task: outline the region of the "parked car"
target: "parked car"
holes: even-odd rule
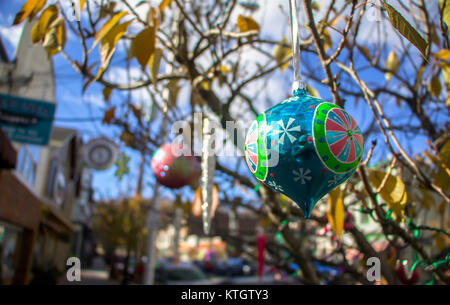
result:
[[[277,276],[273,274],[265,274],[261,279],[257,276],[243,276],[229,277],[223,280],[220,284],[227,285],[298,285],[300,284],[299,280],[293,277],[287,276]]]
[[[155,270],[155,283],[162,285],[203,285],[214,284],[213,280],[209,279],[203,271],[192,263],[186,263],[163,263],[158,265]]]
[[[229,276],[245,276],[254,275],[256,271],[256,268],[249,262],[242,258],[229,258],[226,263],[226,275]]]

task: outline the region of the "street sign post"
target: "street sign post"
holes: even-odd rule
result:
[[[8,95],[0,94],[0,127],[11,141],[46,146],[48,143],[55,111],[55,104],[47,102],[31,99]]]

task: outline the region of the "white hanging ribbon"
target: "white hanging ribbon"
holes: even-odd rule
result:
[[[298,12],[296,0],[290,0],[290,18],[291,24],[292,46],[293,61],[294,73],[294,81],[292,87],[293,91],[300,89],[306,89],[306,86],[302,80],[301,76],[300,67],[300,51],[301,53],[300,46],[299,27],[298,16]]]

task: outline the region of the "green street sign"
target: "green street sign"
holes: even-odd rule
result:
[[[46,146],[48,143],[55,111],[55,104],[37,100],[13,96],[0,94],[0,126],[11,141]]]

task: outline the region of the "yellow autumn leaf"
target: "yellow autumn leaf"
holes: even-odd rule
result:
[[[171,4],[173,0],[164,0],[160,3],[159,8],[160,12],[164,11],[165,8],[171,5]]]
[[[19,24],[25,20],[25,18],[29,17],[30,22],[38,12],[45,6],[46,0],[28,0],[22,7],[18,13],[17,13],[13,22],[13,26]]]
[[[404,37],[414,45],[420,51],[422,55],[426,58],[426,50],[428,46],[427,42],[405,18],[394,8],[383,0],[380,1],[388,13],[390,22],[395,29]]]
[[[167,84],[167,86],[166,86],[169,92],[169,105],[174,106],[176,105],[178,95],[179,91],[181,88],[182,87],[178,86],[178,80],[170,80]]]
[[[436,171],[434,172],[433,181],[436,185],[440,187],[445,191],[450,187],[450,172],[449,159],[450,141],[447,141],[441,149],[439,154],[439,158],[438,158],[429,152],[425,150],[424,154],[436,167]]]
[[[62,17],[56,19],[51,23],[47,32],[44,38],[43,45],[47,52],[49,57],[50,57],[59,52],[63,49],[66,42],[66,32],[64,20]]]
[[[225,74],[230,72],[230,71],[226,66],[222,65],[219,67],[219,69],[222,73],[226,73]]]
[[[104,87],[102,91],[103,96],[105,101],[108,102],[110,98],[112,92],[112,88],[110,87]]]
[[[450,166],[450,140],[447,140],[440,150],[439,153],[440,158],[445,165],[449,168]]]
[[[99,12],[98,14],[98,18],[101,19],[113,14],[117,4],[116,2],[112,2],[108,1],[108,2],[100,6]]]
[[[107,21],[97,32],[94,37],[94,41],[92,46],[92,50],[98,44],[119,21],[126,15],[128,14],[124,10],[113,15],[110,20]]]
[[[250,31],[255,30],[259,31],[259,27],[258,23],[251,17],[249,16],[245,17],[247,16],[238,15],[237,22],[238,27],[241,33],[247,32]]]
[[[204,90],[208,90],[208,92],[211,88],[210,83],[209,81],[202,81],[200,84],[200,85]]]
[[[450,90],[450,64],[446,63],[443,63],[439,66],[441,66],[441,70],[445,84],[446,84],[448,90]]]
[[[57,18],[58,14],[58,10],[56,6],[57,5],[51,5],[44,10],[40,16],[38,20],[33,26],[31,30],[31,40],[35,43],[41,42],[44,38],[46,34],[51,23]]]
[[[311,5],[312,10],[319,11],[320,11],[321,6],[319,6],[321,5],[316,2],[318,1],[313,1],[312,0]]]
[[[417,91],[422,79],[423,74],[426,68],[425,66],[421,66],[421,68],[419,70],[418,74],[417,74],[415,83],[414,90]]]
[[[444,215],[445,210],[446,206],[447,203],[445,199],[439,204],[439,205],[437,209],[440,214],[443,215]]]
[[[116,24],[102,39],[100,44],[100,48],[101,66],[98,71],[96,79],[100,78],[108,66],[116,47],[118,41],[126,32],[129,26],[132,21],[128,21],[121,24]]]
[[[130,103],[130,104],[127,105],[131,108],[133,114],[138,121],[141,121],[142,113],[141,107]]]
[[[450,27],[450,4],[448,0],[439,0],[439,8],[441,12],[442,10],[442,19],[446,24],[449,29]]]
[[[332,43],[331,36],[328,30],[326,29],[324,29],[323,33],[321,38],[322,38],[325,51],[326,51],[332,47]]]
[[[407,200],[407,195],[406,191],[405,186],[402,180],[394,176],[389,174],[385,184],[379,193],[381,197],[388,205],[394,213],[393,218],[397,221],[403,220],[404,210]],[[375,189],[378,189],[385,178],[386,174],[385,172],[377,170],[371,170],[369,174],[369,178],[372,185]]]
[[[385,74],[386,81],[390,81],[391,77],[392,79],[393,73],[397,72],[399,66],[399,62],[396,53],[393,51],[391,51],[386,59],[385,68],[387,71]]]
[[[441,50],[434,54],[432,55],[436,58],[442,61],[447,61],[450,57],[450,50],[446,49],[441,49]]]
[[[438,27],[434,24],[431,24],[430,31],[431,29],[431,38],[432,42],[438,46],[440,46],[440,41],[439,36],[436,29]]]
[[[286,60],[292,56],[292,52],[290,47],[284,46],[281,44],[288,44],[289,42],[287,38],[283,38],[280,42],[280,44],[278,44],[274,47],[273,52],[273,57],[276,62],[280,65],[280,70],[283,71],[289,66],[289,61],[286,61]],[[282,65],[281,65],[285,60],[286,62]]]
[[[439,251],[443,251],[445,247],[444,244],[444,242],[441,236],[439,235],[441,234],[436,234],[434,240],[436,247]]]
[[[358,49],[365,58],[366,60],[370,62],[372,59],[372,57],[370,51],[367,47],[363,46],[356,45]]]
[[[125,130],[123,130],[120,136],[120,141],[124,143],[126,147],[131,147],[132,144],[134,140],[134,135],[129,132]]]
[[[420,202],[425,209],[429,210],[431,207],[431,205],[433,202],[434,201],[432,196],[431,195],[426,189],[420,188],[419,191],[420,191],[422,195],[422,200],[421,198]]]
[[[112,120],[115,116],[115,113],[116,107],[113,107],[105,111],[104,117],[102,121],[103,124],[110,124]]]
[[[158,13],[156,9],[152,7],[150,7],[148,13],[147,11],[147,15],[146,19],[147,23],[150,27],[154,27],[156,29],[158,26]],[[161,13],[161,17],[163,15],[162,11]]]
[[[408,198],[407,196],[407,192],[405,191],[403,194],[402,198],[399,202],[393,203],[393,205],[392,210],[394,214],[393,216],[394,220],[399,221],[397,222],[404,221],[404,215],[407,202]]]
[[[148,63],[150,58],[154,51],[156,42],[155,29],[154,27],[148,27],[143,30],[139,33],[134,38],[131,43],[131,52],[132,56],[136,57],[136,58],[141,66],[142,70],[144,70]]]
[[[140,205],[142,201],[142,199],[141,195],[137,194],[131,198],[130,199],[128,202],[128,208],[132,211],[138,211]]]
[[[344,192],[341,192],[339,188],[336,188],[329,193],[327,213],[327,216],[333,231],[335,232],[339,240],[341,240],[342,233],[344,224],[344,206],[343,202],[344,196]]]
[[[156,48],[152,55],[151,56],[148,65],[149,65],[149,69],[151,76],[152,81],[154,85],[155,86],[156,86],[159,69],[163,51],[161,48]]]
[[[306,88],[309,94],[315,97],[320,98],[320,96],[317,90],[311,86],[307,85],[307,88]]]
[[[433,76],[429,83],[428,88],[429,92],[435,97],[438,98],[441,92],[442,88],[438,75],[434,76]]]
[[[444,167],[440,166],[439,165],[437,172],[435,173],[433,183],[442,188],[445,192],[450,188],[450,176],[448,172]]]
[[[265,228],[269,228],[271,226],[272,222],[269,217],[266,217],[260,221],[259,224],[261,227]]]

